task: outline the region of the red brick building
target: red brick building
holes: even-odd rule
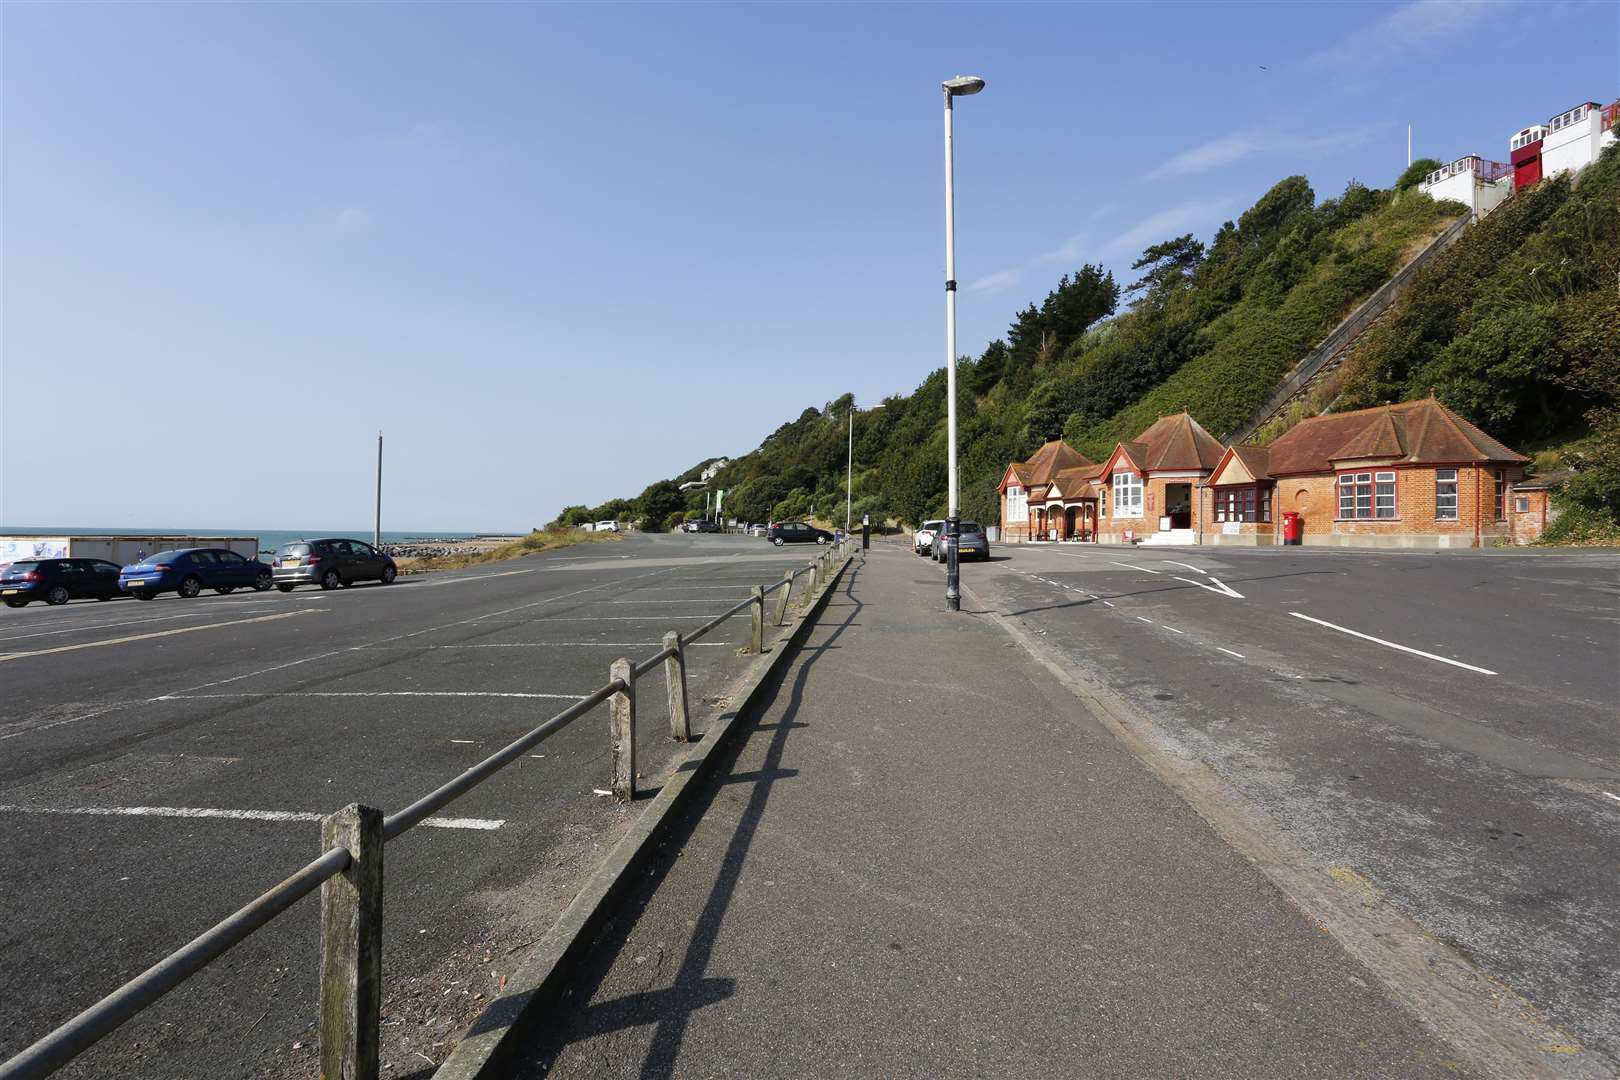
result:
[[[1283,514],[1298,513],[1303,525],[1302,543],[1318,545],[1413,547],[1472,547],[1515,538],[1513,486],[1523,479],[1525,458],[1431,398],[1315,418],[1300,422],[1268,447],[1234,446],[1223,455],[1202,493],[1205,544],[1281,543]]]
[[[1001,536],[1004,541],[1063,540],[1095,537],[1098,494],[1090,480],[1099,468],[1061,439],[1047,442],[1025,462],[1009,464],[999,485],[1001,509]]]
[[[1161,418],[1130,441],[1119,443],[1099,471],[1097,483],[1107,491],[1108,510],[1100,516],[1100,538],[1108,543],[1132,539],[1150,543],[1196,544],[1201,522],[1196,494],[1224,456],[1225,448],[1185,412]]]

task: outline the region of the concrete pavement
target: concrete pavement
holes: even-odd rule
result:
[[[1224,840],[986,614],[945,617],[937,571],[893,544],[849,572],[771,706],[740,739],[730,771],[673,836],[643,888],[600,941],[552,1024],[534,1033],[513,1071],[516,1076],[1231,1076],[1458,1076],[1472,1073],[1460,1054],[1387,996],[1384,986]]]

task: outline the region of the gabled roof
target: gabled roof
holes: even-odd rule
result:
[[[1048,441],[1024,462],[1011,464],[1010,470],[1020,483],[1027,487],[1037,486],[1049,483],[1062,471],[1069,468],[1091,466],[1092,462],[1061,439]],[[1007,482],[1004,474],[1003,485]]]
[[[1120,442],[1106,464],[1111,473],[1115,462],[1122,454],[1133,467],[1146,473],[1189,471],[1209,472],[1219,464],[1225,452],[1225,447],[1184,412],[1171,416],[1162,417],[1132,440]]]
[[[1227,482],[1226,476],[1233,463],[1237,464],[1239,473],[1247,475],[1229,482],[1248,483],[1255,481],[1268,481],[1272,479],[1269,469],[1270,449],[1266,447],[1249,444],[1236,444],[1229,448],[1209,478],[1210,485],[1218,485]]]
[[[1273,476],[1334,471],[1335,461],[1387,459],[1391,464],[1492,463],[1523,463],[1530,459],[1513,451],[1432,398],[1310,418],[1291,429],[1269,446],[1269,471]]]

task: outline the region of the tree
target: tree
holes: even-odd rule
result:
[[[1397,180],[1395,186],[1396,192],[1402,192],[1415,187],[1424,180],[1428,174],[1442,167],[1442,163],[1434,159],[1426,158],[1419,158],[1406,168]]]
[[[643,528],[649,531],[657,531],[663,528],[665,522],[672,514],[685,510],[685,500],[674,481],[664,480],[650,485],[635,501],[635,510],[643,518]]]
[[[1171,294],[1187,284],[1205,258],[1205,246],[1190,233],[1149,247],[1132,265],[1133,270],[1147,270],[1142,278],[1131,284],[1127,292],[1140,295],[1135,303],[1162,306]]]

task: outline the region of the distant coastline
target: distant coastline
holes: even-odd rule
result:
[[[56,527],[0,525],[0,536],[60,536],[155,535],[258,537],[261,551],[273,551],[284,543],[306,538],[338,536],[370,541],[373,529],[347,530],[337,529],[287,530],[200,528],[154,528]],[[384,530],[380,538],[385,545],[461,541],[477,538],[508,538],[522,534],[482,530]]]

